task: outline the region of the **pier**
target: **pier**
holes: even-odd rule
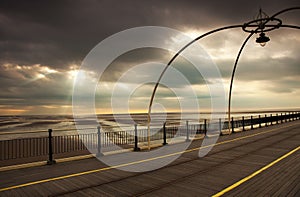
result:
[[[129,172],[120,170],[115,166],[107,166],[94,158],[90,158],[65,162],[58,162],[54,165],[45,165],[15,169],[6,168],[0,172],[0,196],[106,196],[206,196],[232,195],[243,196],[250,194],[256,196],[271,196],[275,195],[294,196],[299,195],[300,189],[300,123],[298,119],[280,124],[249,130],[221,136],[208,155],[199,158],[198,154],[202,140],[194,140],[189,147],[178,159],[163,168],[147,172]],[[133,166],[144,162],[159,161],[161,157],[153,158],[122,164],[126,166]],[[108,155],[105,157],[112,157],[115,155]],[[178,144],[171,144],[170,147]]]

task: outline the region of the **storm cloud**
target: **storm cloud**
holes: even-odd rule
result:
[[[185,1],[131,0],[126,1],[110,0],[73,1],[67,0],[41,1],[29,1],[5,0],[0,2],[0,94],[2,114],[20,113],[52,113],[56,113],[60,106],[64,106],[68,109],[57,113],[71,113],[72,83],[80,64],[93,47],[106,38],[114,34],[129,28],[144,26],[161,26],[173,28],[187,33],[192,37],[219,27],[235,24],[242,24],[253,19],[261,8],[269,15],[285,8],[299,6],[299,2],[295,0],[288,1],[268,0],[240,1],[236,0],[224,1],[205,1],[189,0]],[[300,73],[299,61],[300,39],[298,30],[284,28],[268,33],[272,41],[263,49],[255,43],[256,36],[250,39],[240,60],[236,76],[236,92],[243,92],[241,85],[254,83],[253,87],[257,87],[257,83],[268,84],[258,91],[260,96],[264,90],[264,95],[284,94],[289,108],[292,103],[300,107],[295,100],[300,98],[299,94],[300,90],[298,77]],[[247,34],[240,29],[222,32],[212,35],[198,42],[208,53],[220,70],[225,82],[228,82],[237,53]],[[142,50],[119,57],[100,80],[109,83],[114,81],[134,64],[150,61],[156,61],[167,62],[172,55],[158,50]],[[181,58],[173,65],[190,78],[191,84],[201,86],[207,83]],[[280,16],[284,24],[299,25],[300,11],[296,10]],[[255,106],[262,107],[267,103],[246,104],[249,98],[244,92],[244,97],[239,95],[238,107],[250,108]],[[285,107],[282,101],[274,102],[274,107]],[[206,97],[210,94],[206,93],[198,97]],[[106,96],[103,102],[110,102]]]

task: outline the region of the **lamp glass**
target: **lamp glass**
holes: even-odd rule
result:
[[[266,42],[262,42],[261,44],[260,42],[260,46],[264,47],[266,44]]]

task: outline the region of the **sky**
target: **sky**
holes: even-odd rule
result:
[[[72,113],[72,97],[74,85],[74,81],[84,59],[97,44],[114,34],[132,28],[146,26],[158,26],[171,28],[182,32],[193,38],[213,29],[229,25],[243,24],[255,18],[261,7],[269,16],[285,8],[300,6],[299,2],[295,0],[240,1],[236,0],[221,1],[213,0],[208,1],[176,0],[172,1],[156,0],[129,0],[123,1],[109,0],[105,1],[97,0],[24,1],[8,0],[0,0],[0,115],[19,115],[42,114],[51,115]],[[266,33],[271,39],[264,48],[254,42],[258,35],[254,35],[247,44],[239,61],[233,88],[232,107],[234,111],[241,111],[245,110],[300,109],[300,78],[299,54],[300,33],[299,29],[282,28]],[[108,67],[100,80],[92,71],[85,70],[86,77],[92,80],[98,80],[101,85],[96,94],[95,104],[97,113],[112,113],[111,98],[111,92],[117,81],[135,65],[156,61],[166,64],[174,53],[162,50],[146,48],[138,50],[131,51],[118,57]],[[201,40],[197,43],[205,50],[219,70],[225,87],[225,92],[228,92],[231,73],[238,51],[248,34],[237,28],[216,33]],[[210,93],[207,87],[207,83],[189,64],[183,57],[179,57],[173,65],[188,78],[197,95],[198,102],[202,111],[210,111]],[[146,112],[154,84],[144,84],[134,91],[130,100],[125,100],[122,95],[118,95],[119,102],[129,102],[130,112]],[[178,99],[170,88],[160,87],[156,98],[158,110],[178,111],[178,100],[185,99],[184,94],[186,87],[177,83],[173,86],[184,95]],[[284,24],[299,25],[300,10],[295,10],[278,16]],[[122,82],[124,86],[130,86],[133,75]],[[181,41],[174,40],[177,44]]]

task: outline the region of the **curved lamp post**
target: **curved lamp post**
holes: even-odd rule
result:
[[[300,9],[300,7],[294,7],[292,8],[284,9],[269,17],[260,9],[258,15],[256,19],[244,24],[227,26],[215,29],[201,35],[197,37],[191,41],[179,50],[170,60],[163,70],[158,79],[154,87],[149,104],[147,116],[148,120],[148,150],[150,150],[150,131],[151,113],[153,101],[159,84],[164,74],[168,68],[174,61],[184,50],[197,41],[207,36],[220,31],[229,29],[238,28],[242,28],[244,32],[250,33],[247,38],[246,38],[239,51],[233,68],[231,79],[229,92],[228,109],[228,125],[229,133],[231,133],[230,120],[231,116],[230,112],[231,108],[231,95],[234,76],[238,62],[240,56],[245,46],[250,38],[255,34],[260,33],[260,37],[256,38],[256,42],[263,46],[270,40],[265,34],[265,33],[281,27],[293,28],[300,29],[300,26],[290,25],[286,25],[282,24],[282,20],[275,17],[280,14],[291,10]],[[267,24],[274,21],[278,24]],[[247,28],[252,28],[250,30]]]
[[[228,105],[228,127],[229,135],[231,132],[231,126],[232,126],[230,122],[231,118],[231,105],[232,89],[235,73],[240,56],[245,46],[248,41],[253,35],[254,34],[260,33],[258,38],[256,38],[256,42],[260,44],[263,48],[265,46],[268,41],[270,41],[270,38],[265,35],[265,32],[267,32],[284,27],[300,29],[300,26],[288,25],[283,25],[281,19],[275,17],[282,13],[293,10],[298,9],[300,9],[300,7],[294,7],[292,8],[285,9],[276,13],[270,17],[266,14],[260,9],[259,12],[257,19],[256,19],[244,24],[242,28],[244,32],[250,33],[242,45],[238,53],[233,69],[230,83]],[[270,21],[271,23],[274,21],[278,24],[268,24]],[[256,28],[254,29],[250,29],[250,30],[247,28]]]

